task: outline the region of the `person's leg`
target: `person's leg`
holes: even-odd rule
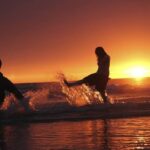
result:
[[[104,103],[108,103],[109,101],[108,102],[107,92],[106,94],[105,90],[101,90],[103,91],[99,91],[104,102]]]
[[[97,74],[95,73],[93,74],[91,74],[80,80],[72,82],[68,82],[68,81],[64,79],[65,86],[66,85],[69,87],[82,85],[80,84],[87,84],[89,86],[95,85]]]
[[[104,102],[105,103],[109,103],[108,97],[107,96],[106,89],[108,81],[108,78],[102,76],[102,77],[99,78],[97,83],[96,84],[96,90],[99,91]]]
[[[80,80],[72,82],[68,82],[68,81],[64,79],[65,86],[66,84],[68,87],[77,86],[83,84],[85,82],[82,80]]]

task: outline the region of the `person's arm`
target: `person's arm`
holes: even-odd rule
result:
[[[10,80],[4,77],[5,82],[4,80],[5,85],[5,89],[10,92],[14,94],[17,99],[18,99],[20,103],[24,108],[26,111],[30,111],[30,108],[28,103],[23,100],[24,96],[22,94]]]
[[[19,100],[24,98],[22,94],[16,87],[9,79],[5,78],[5,83],[4,81],[5,87],[5,89],[10,92],[14,94],[17,99],[19,99]]]

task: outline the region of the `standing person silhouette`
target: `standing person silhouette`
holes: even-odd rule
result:
[[[22,94],[21,93],[10,80],[3,76],[3,75],[0,71],[0,107],[1,107],[4,101],[5,97],[5,91],[7,91],[14,94],[17,99],[20,100],[21,104],[25,107],[26,110],[26,107],[23,103],[22,99],[24,98]],[[2,61],[0,59],[0,70],[2,66]]]
[[[101,95],[103,99],[104,103],[108,103],[107,95],[106,92],[106,88],[109,78],[109,73],[110,61],[110,57],[105,51],[103,47],[98,47],[95,49],[95,53],[97,57],[97,59],[98,69],[96,73],[91,74],[81,80],[80,80],[73,82],[68,82],[68,81],[64,79],[64,83],[69,87],[76,86],[83,84],[85,84],[89,86],[95,86],[95,89],[100,92]]]

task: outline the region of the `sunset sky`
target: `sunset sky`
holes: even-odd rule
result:
[[[50,81],[55,80],[56,72],[62,72],[69,77],[72,75],[77,78],[83,78],[84,76],[94,72],[97,70],[97,64],[94,49],[98,46],[103,46],[104,48],[111,57],[110,78],[118,78],[131,77],[133,73],[131,71],[141,67],[144,71],[144,76],[150,76],[150,0],[4,0],[0,2],[0,57],[3,61],[3,66],[1,71],[14,82],[29,82]]]

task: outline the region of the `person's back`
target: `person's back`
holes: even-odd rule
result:
[[[97,60],[98,68],[97,72],[100,76],[101,75],[105,77],[109,77],[109,73],[110,61],[110,56],[107,54],[106,54],[105,50],[103,53],[103,48],[101,47],[97,47],[96,50]]]
[[[110,62],[110,58],[107,54],[107,57],[106,55],[104,59],[103,57],[103,60],[98,61],[98,68],[97,73],[103,76],[108,77],[109,77],[109,70]]]

